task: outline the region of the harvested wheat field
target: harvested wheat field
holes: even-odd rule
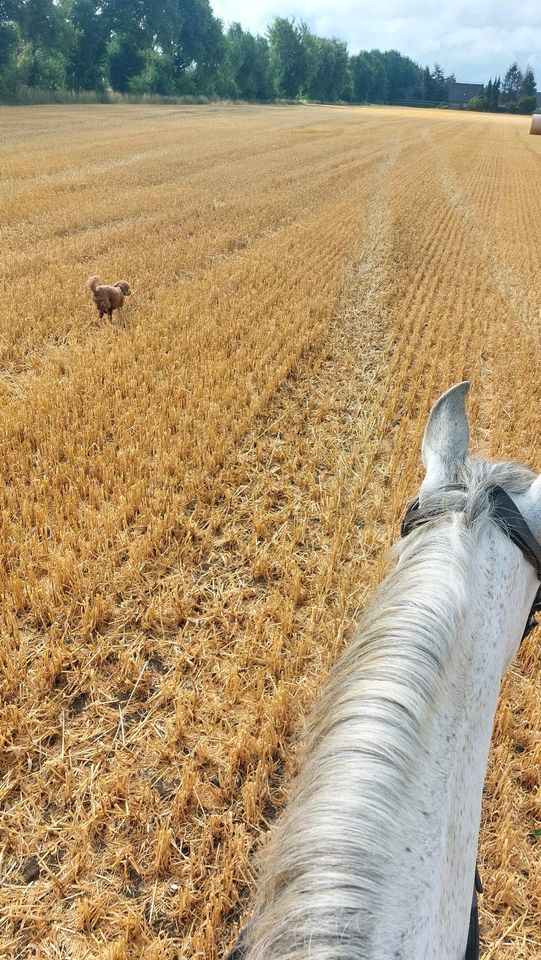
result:
[[[541,140],[529,136],[529,119],[387,108],[90,106],[1,109],[0,455],[2,632],[0,957],[221,960],[246,915],[254,874],[254,854],[286,796],[302,722],[366,600],[384,572],[405,503],[421,481],[420,443],[428,408],[441,391],[464,377],[473,380],[470,413],[476,449],[541,468]],[[480,866],[486,892],[481,900],[484,960],[532,960],[541,956],[541,632],[526,638],[504,684],[485,790]],[[125,278],[134,290],[121,314],[101,321],[82,287],[97,272],[106,283]]]

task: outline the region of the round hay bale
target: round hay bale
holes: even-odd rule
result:
[[[531,121],[530,134],[536,134],[541,135],[541,114],[534,114]]]

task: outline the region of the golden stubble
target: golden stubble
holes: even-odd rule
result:
[[[3,753],[0,913],[0,954],[20,958],[221,958],[249,906],[255,852],[286,796],[303,719],[384,566],[405,502],[420,480],[419,447],[426,414],[438,392],[465,376],[473,380],[470,408],[476,448],[541,467],[537,391],[540,379],[541,197],[535,189],[541,162],[541,141],[528,137],[528,120],[406,110],[309,107],[53,107],[3,110],[0,339],[2,559],[0,741]],[[539,639],[527,639],[503,687],[486,787],[480,856],[485,959],[531,960],[539,955],[541,707]],[[119,318],[100,322],[82,287],[96,271],[106,283],[126,278],[134,290]]]

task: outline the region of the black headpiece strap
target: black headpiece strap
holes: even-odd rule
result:
[[[536,571],[538,578],[541,582],[541,546],[533,535],[522,515],[509,495],[500,486],[496,486],[490,490],[490,496],[493,504],[492,517],[498,526],[521,551],[526,560],[531,563]],[[541,611],[541,585],[538,590],[530,612],[523,636],[527,636],[537,624],[536,614]]]
[[[401,537],[407,536],[415,527],[427,522],[442,514],[444,512],[441,507],[422,511],[420,507],[420,498],[416,497],[409,505],[404,516],[401,526]],[[445,486],[442,492],[455,491],[466,492],[466,486],[459,484],[451,484]]]
[[[492,513],[493,519],[502,530],[521,551],[526,559],[534,566],[538,577],[541,581],[541,546],[533,535],[522,515],[512,499],[501,487],[497,486],[490,489],[490,497],[493,506]]]
[[[489,492],[492,507],[491,514],[492,518],[502,531],[521,551],[526,560],[531,563],[541,582],[541,546],[533,535],[522,515],[512,499],[500,486],[494,486]],[[401,525],[401,536],[405,537],[416,527],[431,520],[445,512],[445,508],[440,506],[427,510],[421,510],[418,496],[412,502],[407,509]],[[541,587],[540,585],[530,612],[523,636],[527,636],[537,624],[536,614],[541,611]],[[463,485],[453,484],[443,488],[442,493],[449,491],[466,491]]]

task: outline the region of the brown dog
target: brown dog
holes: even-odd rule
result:
[[[131,295],[131,289],[128,283],[124,281],[119,281],[112,285],[101,285],[99,276],[93,276],[87,281],[86,286],[89,289],[91,297],[99,312],[100,319],[107,313],[112,320],[113,310],[122,308],[126,296]]]

